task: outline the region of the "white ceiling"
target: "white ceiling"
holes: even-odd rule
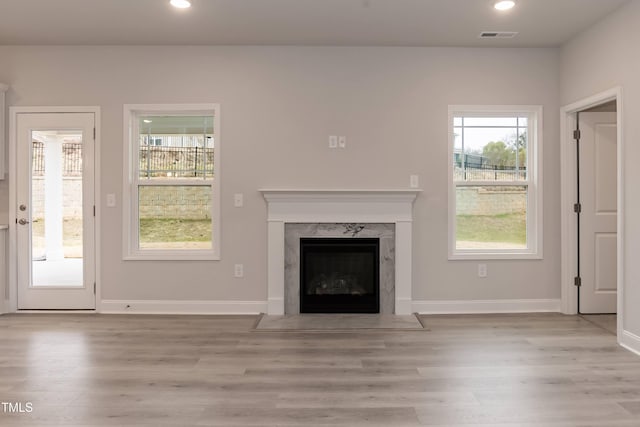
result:
[[[166,0],[0,0],[0,45],[307,45],[360,46],[468,46],[545,47],[558,46],[613,11],[628,0],[519,0],[516,8],[506,13],[494,11],[492,0],[194,0],[193,8],[182,11],[173,9]],[[519,31],[517,38],[502,40],[486,40],[476,38],[481,31]]]

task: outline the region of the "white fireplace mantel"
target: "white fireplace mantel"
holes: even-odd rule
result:
[[[268,314],[280,315],[284,314],[285,264],[285,223],[395,223],[395,313],[400,315],[411,314],[412,298],[412,238],[413,202],[421,190],[417,189],[345,190],[311,189],[265,189],[260,190],[268,205]]]

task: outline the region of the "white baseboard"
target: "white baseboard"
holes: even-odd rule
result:
[[[561,299],[519,299],[517,300],[436,300],[418,301],[414,300],[412,305],[413,311],[422,314],[470,314],[493,313],[514,313],[537,312],[560,312],[561,306]]]
[[[634,334],[627,331],[622,331],[620,338],[621,339],[620,344],[621,346],[634,353],[640,355],[640,337]]]
[[[185,301],[163,300],[102,300],[99,305],[98,313],[112,314],[124,314],[128,313],[143,314],[182,314],[201,315],[230,314],[257,314],[266,312],[268,304],[264,301]]]

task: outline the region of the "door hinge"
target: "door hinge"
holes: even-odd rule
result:
[[[96,207],[94,204],[93,209],[93,215],[95,218],[96,214]]]
[[[579,203],[575,203],[573,209],[575,213],[581,213],[581,204]]]
[[[96,282],[94,282],[94,285],[93,290],[95,296],[96,293]]]
[[[96,136],[96,129],[94,126],[93,131],[93,138],[95,142]]]
[[[574,284],[576,287],[580,287],[581,285],[581,277],[577,276],[574,279]]]
[[[581,136],[581,131],[579,130],[574,130],[573,135],[574,140],[580,140]]]

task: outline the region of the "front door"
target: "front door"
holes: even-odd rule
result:
[[[16,178],[16,227],[17,249],[18,309],[44,310],[67,309],[95,309],[95,262],[94,169],[95,113],[18,113],[16,120]]]
[[[580,312],[585,314],[616,313],[617,303],[617,134],[616,113],[608,112],[580,112],[579,119],[581,132],[579,161],[580,171],[580,199],[581,204],[580,233],[580,268],[581,272],[580,305]]]

